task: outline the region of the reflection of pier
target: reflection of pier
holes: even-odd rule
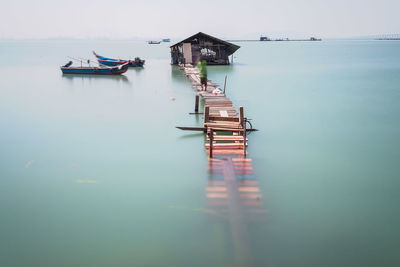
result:
[[[218,218],[225,218],[230,222],[234,252],[234,261],[237,266],[252,266],[252,259],[250,241],[247,228],[250,222],[262,219],[266,212],[262,204],[262,195],[255,178],[252,163],[252,159],[247,157],[248,153],[247,148],[248,144],[247,129],[247,119],[244,115],[244,109],[240,106],[237,113],[230,100],[221,92],[215,93],[216,87],[212,82],[208,82],[207,91],[201,91],[199,73],[198,69],[189,64],[181,67],[196,89],[200,91],[196,97],[195,108],[195,114],[199,114],[198,107],[199,95],[203,98],[205,105],[203,127],[177,127],[186,130],[200,130],[206,132],[205,149],[209,156],[209,180],[205,191],[209,208],[219,215]]]
[[[235,262],[241,266],[252,266],[252,258],[247,228],[249,222],[258,221],[266,211],[262,205],[262,195],[252,169],[252,160],[248,158],[229,156],[225,156],[217,159],[216,158],[210,159],[209,164],[210,177],[206,191],[206,195],[209,208],[214,210],[219,214],[228,219],[231,225],[232,237],[235,253]]]

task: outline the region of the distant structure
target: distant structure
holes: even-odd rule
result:
[[[198,33],[175,44],[170,47],[171,51],[171,63],[173,64],[186,63],[195,64],[202,58],[206,60],[208,65],[230,65],[229,56],[233,54],[237,50],[241,47],[239,46],[206,34],[201,32]]]
[[[379,40],[400,40],[400,34],[387,34],[385,35],[376,36],[378,37],[374,39]]]
[[[271,39],[268,37],[260,35],[259,41],[319,41],[323,40],[321,38],[311,37],[308,39],[295,39],[283,38]],[[249,41],[258,41],[256,40],[246,40]],[[238,40],[241,41],[246,41],[244,40]]]
[[[265,36],[260,36],[260,41],[271,41],[271,39]]]

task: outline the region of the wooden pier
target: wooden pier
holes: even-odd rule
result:
[[[208,170],[210,174],[208,184],[205,191],[208,206],[215,211],[219,218],[227,218],[231,224],[233,247],[234,245],[235,264],[239,266],[252,266],[252,259],[247,229],[247,222],[262,220],[267,211],[262,204],[262,195],[254,176],[252,164],[252,159],[248,158],[248,140],[247,131],[256,129],[246,129],[247,119],[244,115],[244,108],[240,107],[236,111],[231,100],[220,90],[216,84],[208,81],[207,91],[202,91],[198,67],[187,64],[179,66],[192,83],[197,92],[195,100],[195,112],[190,114],[202,114],[204,118],[202,127],[176,127],[185,130],[200,130],[206,133],[204,146],[209,158]],[[204,101],[204,113],[199,113],[199,106],[200,96]]]
[[[180,67],[191,81],[193,86],[198,92],[195,101],[195,112],[191,114],[198,114],[199,100],[200,95],[204,101],[204,113],[200,113],[204,115],[203,127],[199,127],[197,128],[207,133],[207,138],[205,146],[210,158],[212,158],[216,155],[241,155],[246,158],[247,153],[246,148],[248,144],[247,143],[246,132],[252,129],[246,129],[247,119],[244,115],[244,107],[239,107],[238,111],[234,108],[232,102],[216,84],[209,81],[208,80],[207,91],[202,91],[200,80],[200,76],[198,68],[189,64],[183,65],[183,63]],[[195,130],[196,127],[176,127],[185,130]]]

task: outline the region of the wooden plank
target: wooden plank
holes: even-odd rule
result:
[[[208,127],[225,128],[227,128],[235,130],[244,130],[237,124],[224,123],[214,122],[208,122],[203,124],[205,125],[203,126]]]
[[[223,118],[225,117],[220,117],[220,113],[218,112],[212,111],[208,114],[210,114],[210,116],[219,118]],[[227,112],[228,117],[231,118],[237,118],[237,119],[239,118],[235,115],[237,114],[232,112]]]
[[[228,117],[228,112],[224,110],[220,110],[219,112],[222,118],[223,117]]]
[[[214,98],[212,99],[208,98],[203,100],[207,103],[227,103],[232,104],[232,101],[229,100],[225,98]]]
[[[213,155],[233,155],[238,154],[242,155],[243,154],[243,150],[242,149],[238,149],[236,150],[213,150]],[[206,150],[207,154],[209,154],[209,150]]]
[[[232,103],[226,102],[206,102],[205,104],[210,106],[217,107],[232,107]]]
[[[239,118],[229,117],[223,117],[209,116],[208,121],[220,122],[236,124],[239,125]]]
[[[233,111],[237,112],[236,111],[234,107],[219,107],[221,108],[215,107],[210,107],[210,110],[226,110]]]
[[[252,159],[250,158],[232,158],[232,161],[235,162],[252,162]]]
[[[211,186],[207,187],[206,186],[206,191],[211,192],[226,192],[227,190],[227,188],[225,187],[219,186],[215,186],[209,187]]]
[[[215,143],[214,141],[213,146],[213,148],[218,149],[242,149],[244,148],[244,144],[242,143],[236,143],[238,144],[230,143]],[[208,143],[206,144],[205,145],[206,149],[208,149],[210,148],[210,144]],[[246,142],[246,146],[248,145]]]
[[[243,129],[234,128],[222,127],[214,127],[214,131],[229,132],[242,132],[245,130]]]
[[[228,194],[226,193],[207,193],[206,196],[208,198],[228,198]]]
[[[212,164],[216,162],[223,162],[223,160],[219,159],[207,159],[209,160],[209,164]]]
[[[189,126],[190,127],[180,126],[176,126],[177,129],[189,131],[203,131],[203,132],[207,130],[207,127]],[[218,127],[214,129],[214,131],[218,131],[235,132],[241,132],[245,130],[241,129],[236,129],[222,128],[218,128]],[[246,131],[259,131],[256,129],[246,129]]]
[[[232,107],[232,104],[230,103],[206,103],[206,105],[214,107]]]
[[[238,136],[222,135],[214,135],[214,140],[223,141],[243,141],[244,139],[244,137],[242,136]],[[248,140],[248,139],[249,138],[245,139]]]
[[[232,102],[231,101],[217,100],[219,101],[214,100],[210,101],[211,100],[206,100],[205,103],[207,105],[221,105],[226,106],[228,105],[232,106]]]
[[[204,127],[188,127],[180,126],[176,126],[177,129],[188,131],[204,131],[207,129]]]
[[[227,113],[228,115],[235,116],[237,117],[236,112],[237,111],[226,109],[223,108],[225,107],[210,107],[210,113],[217,114],[214,116],[221,117],[220,111],[223,111]]]
[[[240,186],[242,187],[238,187],[238,191],[241,192],[253,192],[251,193],[256,192],[256,193],[260,192],[260,189],[257,187],[244,187]],[[226,188],[225,189],[226,191]]]
[[[228,117],[230,118],[213,117],[213,119],[210,119],[210,117],[208,117],[208,121],[207,123],[211,125],[219,125],[219,124],[228,126],[242,128],[240,124],[238,123],[236,118]]]

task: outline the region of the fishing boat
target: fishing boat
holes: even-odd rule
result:
[[[148,44],[159,44],[162,42],[160,41],[148,41]]]
[[[95,53],[95,51],[93,51],[93,53],[98,62],[102,65],[111,66],[116,66],[127,63],[129,67],[143,67],[145,60],[140,59],[139,57],[135,57],[135,59],[133,60],[126,60],[109,58],[103,57]]]
[[[81,74],[102,75],[119,75],[126,72],[128,69],[128,63],[124,63],[124,64],[112,67],[105,66],[101,67],[90,67],[92,66],[84,67],[71,67],[73,61],[69,61],[66,65],[60,67],[63,74]]]

